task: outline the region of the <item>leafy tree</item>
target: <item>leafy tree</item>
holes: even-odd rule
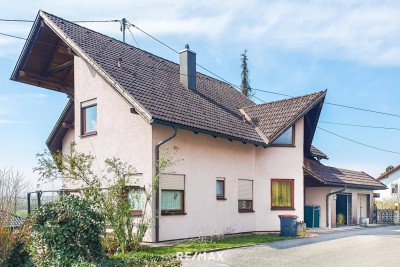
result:
[[[132,206],[128,198],[128,185],[135,171],[133,167],[117,158],[105,159],[105,165],[104,176],[100,177],[95,174],[92,168],[94,159],[93,155],[77,152],[75,143],[70,143],[70,155],[64,155],[60,152],[53,154],[47,151],[38,155],[38,165],[34,170],[40,174],[41,179],[48,180],[61,179],[77,185],[82,196],[97,211],[106,218],[106,222],[111,226],[114,235],[120,249],[124,253],[128,250],[136,250],[139,246],[147,230],[152,222],[150,217],[147,213],[147,209],[151,201],[154,192],[158,185],[159,176],[154,177],[150,186],[143,190],[143,199],[142,212],[138,215],[134,216],[132,213]],[[158,162],[160,173],[174,164],[173,158],[168,154],[161,156]],[[107,189],[101,187],[107,185]]]
[[[241,65],[242,69],[241,76],[242,80],[241,85],[242,94],[248,97],[252,95],[252,90],[250,86],[249,76],[249,72],[247,63],[248,59],[247,55],[247,51],[245,48],[244,53],[241,54],[241,59],[242,63]]]
[[[389,165],[388,168],[387,166],[385,172],[389,172],[390,170],[394,169],[394,166],[393,165]]]
[[[86,200],[70,195],[65,195],[60,199],[43,205],[34,213],[30,219],[30,234],[28,238],[30,250],[30,254],[34,262],[39,266],[72,266],[82,263],[95,263],[103,261],[104,252],[101,246],[100,235],[103,231],[104,227],[104,220],[103,216],[94,210]]]

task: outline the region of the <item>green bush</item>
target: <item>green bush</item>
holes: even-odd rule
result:
[[[43,205],[34,213],[31,219],[30,234],[28,241],[29,245],[30,254],[36,265],[43,266],[91,266],[91,263],[101,262],[104,257],[100,239],[100,235],[104,228],[104,220],[102,216],[91,208],[88,202],[75,196],[66,196],[54,202]]]

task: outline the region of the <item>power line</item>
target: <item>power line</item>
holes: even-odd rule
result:
[[[316,127],[321,130],[329,133],[338,137],[349,141],[360,145],[368,147],[373,149],[382,151],[395,154],[400,154],[400,152],[392,151],[368,145],[348,138],[329,131],[324,129],[320,127]],[[363,127],[380,128],[387,129],[400,130],[400,129],[396,128],[382,127],[377,126],[357,125],[338,123],[326,122],[322,122],[325,123],[329,123],[342,125],[355,126]],[[0,33],[0,35],[1,35],[18,39],[25,40],[29,40],[26,38],[3,33]],[[50,44],[32,40],[28,41],[39,43],[45,45],[56,47],[62,47]],[[218,77],[219,77],[219,76],[215,74],[207,69],[199,65],[201,67],[205,70]],[[265,101],[255,96],[252,96],[259,100],[265,103]],[[237,87],[232,84],[228,82],[224,79],[220,77],[223,80],[225,81],[232,86]],[[148,66],[143,64],[140,65],[146,66],[152,68],[152,66]],[[165,69],[161,69],[159,70],[167,71],[169,71]],[[271,92],[274,93],[276,92]],[[382,112],[377,112],[380,113]]]
[[[333,122],[321,121],[319,120],[320,123],[330,124],[346,126],[356,127],[369,128],[380,129],[391,130],[395,130],[400,131],[400,128],[390,127],[379,126],[367,125],[349,124],[345,123]]]
[[[327,130],[320,127],[316,127],[319,129],[330,134],[346,140],[363,146],[377,150],[394,154],[399,154],[400,156],[400,152],[388,150],[380,148],[363,143],[359,142],[349,138],[343,136],[332,132]]]
[[[368,112],[373,113],[390,116],[396,117],[400,117],[400,115],[398,114],[384,112],[368,109],[351,106],[344,105],[335,103],[327,102],[325,100],[324,104],[336,106],[346,108],[351,109]],[[290,97],[294,97],[294,96],[276,92],[264,90],[262,89],[252,88],[252,90],[268,93],[278,95]]]
[[[28,22],[32,23],[35,22],[31,20],[15,19],[0,19],[0,21],[7,22]]]
[[[138,48],[140,48],[138,43],[132,32],[130,28],[130,26],[127,27],[127,28],[135,42]]]
[[[77,21],[72,21],[70,22],[77,23],[102,23],[115,22],[119,22],[119,20],[75,20]],[[5,22],[26,22],[31,23],[35,22],[33,20],[15,19],[0,19],[0,21]]]
[[[179,52],[166,44],[160,40],[155,37],[154,37],[143,30],[137,26],[129,22],[128,22],[130,26],[134,27],[149,37],[163,45],[169,49],[176,53],[180,53]]]

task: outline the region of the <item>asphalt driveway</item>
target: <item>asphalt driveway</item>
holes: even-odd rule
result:
[[[384,227],[365,228],[334,233],[322,234],[317,237],[283,241],[242,248],[233,249],[199,255],[183,261],[183,266],[291,266],[336,266],[377,266],[381,267],[386,266],[400,266],[400,226],[386,226]]]

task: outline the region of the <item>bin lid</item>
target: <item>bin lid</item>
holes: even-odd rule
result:
[[[297,215],[289,214],[282,214],[277,216],[280,218],[284,217],[287,218],[293,218],[297,219],[299,217]]]

